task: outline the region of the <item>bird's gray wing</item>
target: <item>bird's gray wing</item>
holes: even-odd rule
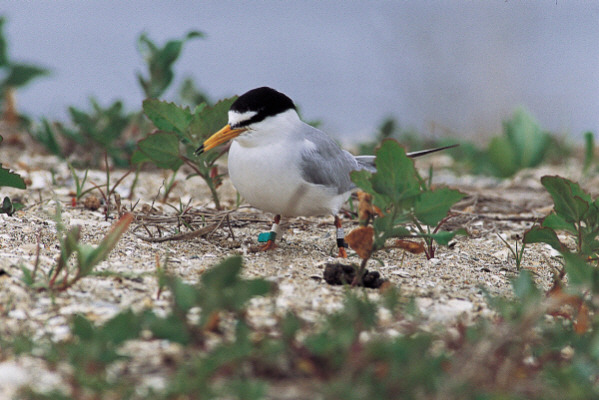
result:
[[[365,168],[356,161],[355,157],[348,152],[340,148],[339,145],[324,133],[310,126],[306,125],[303,139],[308,141],[312,144],[302,146],[301,161],[300,165],[302,176],[308,182],[335,188],[338,194],[344,193],[355,187],[350,178],[350,171]]]

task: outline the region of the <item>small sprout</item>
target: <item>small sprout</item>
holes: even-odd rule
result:
[[[60,240],[60,255],[50,272],[47,283],[43,284],[34,284],[36,279],[37,263],[33,273],[26,268],[23,268],[24,278],[24,282],[39,290],[63,291],[71,287],[81,279],[91,274],[95,266],[106,258],[115,246],[120,238],[128,228],[133,219],[133,214],[125,214],[112,228],[97,247],[91,246],[80,242],[81,238],[81,228],[76,226],[67,231]],[[60,209],[58,209],[57,216],[57,226],[60,234],[64,232],[64,228],[60,219]],[[75,260],[74,264],[69,261],[74,254]]]
[[[12,216],[15,212],[25,207],[24,206],[23,204],[17,202],[13,202],[8,196],[5,196],[1,206],[0,207],[0,214],[4,213],[8,215],[8,216]]]

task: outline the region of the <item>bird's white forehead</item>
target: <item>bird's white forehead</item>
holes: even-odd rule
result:
[[[228,121],[230,126],[234,126],[239,124],[240,123],[248,120],[257,114],[257,112],[255,111],[248,111],[241,113],[234,111],[229,111],[228,114]]]

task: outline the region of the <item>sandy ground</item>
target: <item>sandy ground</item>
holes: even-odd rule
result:
[[[118,187],[123,209],[133,209],[136,219],[108,258],[95,269],[102,274],[85,278],[66,291],[55,295],[31,290],[22,283],[22,267],[33,268],[38,250],[40,271],[47,274],[59,254],[55,216],[57,201],[62,207],[62,223],[67,227],[80,225],[84,242],[97,245],[115,220],[116,210],[107,222],[102,210],[90,211],[79,204],[73,208],[70,194],[74,189],[74,182],[66,164],[55,157],[28,153],[21,148],[2,145],[0,149],[0,159],[4,165],[20,173],[29,183],[26,191],[1,188],[1,194],[22,202],[26,207],[11,217],[0,214],[0,335],[10,336],[30,329],[41,336],[47,334],[58,340],[69,336],[69,321],[74,314],[81,313],[95,321],[104,321],[124,309],[167,309],[169,302],[168,293],[157,299],[156,259],[166,265],[168,272],[195,283],[203,272],[228,255],[244,255],[244,276],[265,278],[278,284],[277,294],[273,298],[253,300],[250,309],[251,318],[258,324],[268,324],[291,309],[307,321],[317,323],[324,315],[340,308],[346,288],[328,285],[322,278],[325,263],[336,261],[333,217],[297,218],[287,221],[283,237],[275,251],[256,253],[250,251],[256,244],[258,233],[269,229],[272,216],[246,206],[236,209],[236,192],[227,179],[219,190],[227,213],[215,214],[207,189],[200,178],[185,179],[184,170],[177,175],[177,184],[170,194],[167,205],[161,201],[162,183],[170,174],[164,171],[142,172],[132,198],[128,200],[134,176],[128,176]],[[449,156],[438,155],[419,160],[417,165],[425,170],[433,163],[435,170],[435,183],[459,189],[468,195],[453,210],[457,215],[446,224],[449,229],[465,227],[470,236],[457,236],[450,247],[438,247],[436,257],[430,260],[398,249],[380,252],[368,267],[378,271],[407,298],[414,298],[424,318],[430,325],[451,324],[458,318],[469,320],[488,314],[484,291],[497,295],[511,296],[510,279],[517,275],[514,259],[497,235],[501,235],[511,244],[552,208],[552,201],[538,180],[545,174],[557,174],[581,181],[584,187],[597,187],[596,183],[582,178],[580,165],[573,161],[558,168],[549,166],[523,171],[510,180],[454,174]],[[169,235],[178,227],[187,232],[177,215],[179,204],[192,206],[187,216],[200,229],[202,218],[220,223],[220,227],[207,236],[174,241],[152,242],[139,238],[158,231],[151,221],[160,224],[162,235]],[[534,245],[526,249],[522,267],[532,270],[539,285],[547,289],[551,283],[552,267],[559,264],[548,246]],[[101,185],[107,180],[103,171],[89,171],[89,180]],[[25,361],[7,359],[0,348],[0,368],[7,363],[20,362],[19,368],[26,368]],[[380,295],[379,290],[355,288],[376,300]],[[344,218],[343,222],[347,233],[357,223]],[[111,175],[112,183],[126,172],[116,170]],[[385,321],[389,330],[398,329],[395,321]],[[358,257],[350,254],[349,262],[359,263]]]

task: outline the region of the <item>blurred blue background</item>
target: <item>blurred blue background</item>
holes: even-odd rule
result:
[[[0,13],[8,18],[5,30],[12,60],[39,64],[52,70],[52,76],[35,81],[17,94],[18,108],[31,116],[67,119],[67,106],[89,107],[88,97],[95,96],[103,106],[122,98],[128,109],[139,110],[143,95],[134,75],[145,67],[136,49],[136,39],[143,30],[160,45],[193,29],[205,31],[207,38],[188,42],[175,66],[176,79],[165,98],[173,100],[182,80],[189,76],[214,99],[237,94],[265,84],[286,93],[299,105],[306,120],[322,120],[321,128],[345,144],[370,139],[384,118],[393,115],[403,128],[412,128],[432,137],[457,136],[471,140],[501,133],[501,120],[509,118],[519,105],[527,109],[544,129],[578,138],[585,130],[599,131],[599,2],[537,1],[533,2],[497,1],[358,2],[320,1],[283,2],[277,1],[134,1],[0,1]]]

